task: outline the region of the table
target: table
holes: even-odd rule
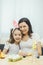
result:
[[[43,65],[43,56],[42,56],[38,59],[34,57],[30,56],[29,56],[25,58],[23,58],[23,59],[16,62],[8,62],[8,59],[7,58],[3,59],[0,59],[0,65]]]

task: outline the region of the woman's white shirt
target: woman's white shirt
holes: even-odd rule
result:
[[[33,38],[30,38],[26,41],[21,41],[20,43],[20,47],[23,52],[28,53],[33,53],[33,51],[32,46],[34,41],[36,41],[36,45],[38,41],[39,43],[40,39],[40,36],[39,35],[35,33],[35,35],[33,32],[32,37]],[[37,56],[38,52],[36,49],[36,54]]]
[[[19,45],[14,44],[16,43],[10,44],[11,43],[6,43],[4,49],[5,49],[9,50],[8,54],[18,54],[19,50]]]
[[[32,44],[32,39],[28,39],[27,41],[21,41],[20,43],[20,47],[23,52],[28,52],[26,53],[31,52],[32,52],[32,46],[33,42]]]
[[[40,42],[40,36],[36,33],[32,33],[32,37],[33,41]],[[37,44],[37,43],[36,42],[36,44]]]

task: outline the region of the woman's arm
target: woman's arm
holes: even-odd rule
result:
[[[20,50],[19,53],[19,55],[23,56],[27,56],[27,53],[24,52]]]
[[[37,46],[38,54],[41,55],[42,55],[41,43],[42,42],[38,42]]]

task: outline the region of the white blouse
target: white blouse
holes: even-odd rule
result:
[[[39,40],[40,42],[40,38],[38,34],[32,34],[32,38],[30,38],[26,41],[21,41],[20,44],[20,48],[23,52],[28,53],[33,53],[33,51],[32,46],[34,41],[36,41],[36,45]],[[36,49],[36,52],[35,50],[37,56],[38,52]]]
[[[17,45],[14,43],[15,44],[6,43],[4,49],[5,49],[9,50],[8,54],[18,54],[19,50],[19,45]]]

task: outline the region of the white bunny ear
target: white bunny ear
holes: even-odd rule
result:
[[[16,20],[13,21],[13,26],[16,28],[18,28],[18,24]]]

